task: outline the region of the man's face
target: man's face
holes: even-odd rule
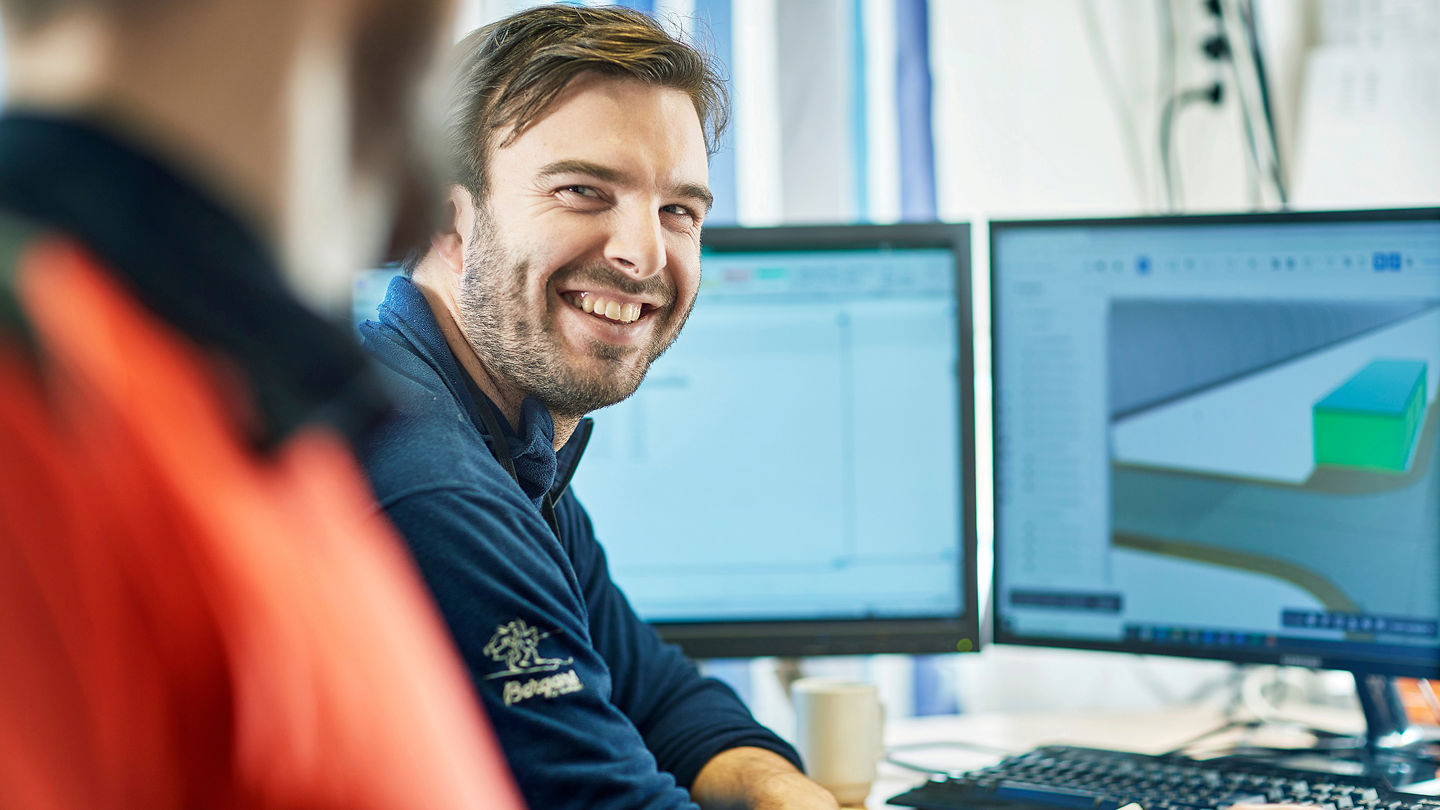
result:
[[[460,326],[483,366],[499,385],[539,399],[555,416],[576,417],[626,398],[638,387],[651,363],[675,340],[699,291],[701,223],[709,207],[707,155],[698,114],[686,93],[641,82],[586,74],[573,81],[548,113],[512,142],[493,151],[489,159],[488,198],[478,205],[475,228],[467,242],[459,296]]]

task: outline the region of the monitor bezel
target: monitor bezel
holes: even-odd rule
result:
[[[952,653],[979,649],[981,640],[978,598],[975,462],[974,320],[971,281],[971,243],[968,223],[936,223],[873,225],[797,225],[762,227],[706,227],[702,233],[702,250],[708,253],[772,251],[776,252],[825,250],[942,248],[952,251],[956,259],[956,298],[959,347],[959,409],[960,515],[962,564],[960,588],[963,615],[809,620],[735,619],[701,622],[651,621],[666,642],[678,644],[688,656],[699,659],[849,655]]]
[[[1427,665],[1414,660],[1368,658],[1351,653],[1320,655],[1275,649],[1253,649],[1246,647],[1198,647],[1191,645],[1166,645],[1018,634],[1005,629],[1001,585],[1003,551],[999,540],[1002,523],[997,500],[992,502],[992,547],[991,604],[988,628],[991,643],[1020,646],[1045,647],[1136,654],[1148,654],[1248,664],[1274,664],[1402,677],[1440,678],[1440,645],[1418,649],[1431,651],[1432,662]],[[992,455],[990,462],[992,481],[998,482],[1000,460],[995,439],[1000,429],[1000,413],[998,408],[999,376],[999,286],[995,279],[999,260],[998,237],[1007,232],[1044,228],[1113,228],[1159,226],[1206,226],[1242,224],[1411,222],[1440,221],[1440,207],[1406,207],[1400,208],[1224,213],[1139,216],[991,220],[988,224],[991,400]]]

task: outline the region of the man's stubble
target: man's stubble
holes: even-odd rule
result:
[[[459,292],[460,326],[468,344],[495,381],[538,399],[555,418],[577,418],[625,399],[637,390],[653,362],[671,346],[694,306],[694,297],[677,311],[674,287],[661,274],[638,281],[606,266],[593,264],[557,271],[555,278],[571,284],[588,282],[634,296],[649,296],[668,302],[661,312],[649,316],[667,318],[655,326],[648,344],[635,349],[593,340],[583,347],[584,354],[604,362],[600,369],[575,369],[566,362],[563,339],[554,332],[556,313],[550,310],[548,293],[537,307],[525,297],[531,263],[504,243],[490,214],[477,205],[477,217],[465,258]],[[639,353],[643,362],[623,362]]]

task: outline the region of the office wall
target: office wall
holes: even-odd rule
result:
[[[1184,210],[1244,210],[1254,205],[1236,77],[1230,60],[1215,62],[1201,55],[1201,43],[1220,28],[1199,2],[1162,3],[1127,0],[1043,0],[1029,3],[949,2],[933,2],[932,51],[936,77],[937,152],[941,210],[946,216],[1141,213],[1166,209],[1161,180],[1159,120],[1165,101],[1176,91],[1222,83],[1224,96],[1217,106],[1202,101],[1185,107],[1174,117],[1173,148],[1182,193],[1177,201]],[[1279,112],[1282,151],[1288,156],[1299,89],[1298,57],[1311,39],[1318,4],[1304,0],[1275,0],[1258,4]],[[1173,47],[1166,47],[1170,36],[1164,7],[1173,26]],[[1268,192],[1259,202],[1274,202]]]
[[[1250,87],[1246,57],[1216,63],[1201,54],[1200,45],[1218,26],[1199,2],[1136,2],[1132,0],[1043,0],[1021,3],[933,0],[931,6],[940,210],[946,217],[1155,212],[1167,208],[1161,189],[1159,119],[1164,100],[1173,90],[1204,86],[1219,78],[1225,86],[1221,104],[1190,104],[1176,117],[1172,142],[1182,187],[1178,208],[1187,212],[1275,207],[1279,198],[1250,168],[1237,86]],[[1440,137],[1440,65],[1433,46],[1440,38],[1440,6],[1418,0],[1256,0],[1255,5],[1292,207],[1423,204],[1440,199]],[[1168,66],[1164,8],[1174,28],[1174,72]]]

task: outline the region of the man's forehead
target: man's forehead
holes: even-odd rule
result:
[[[616,141],[617,145],[634,144],[639,137],[646,136],[650,145],[663,145],[677,152],[697,151],[708,159],[700,116],[693,99],[681,88],[649,83],[632,77],[618,77],[588,72],[573,78],[541,113],[521,129],[507,127],[497,142],[501,150],[514,147],[524,141],[542,140],[547,143],[563,141],[590,146],[604,146],[606,137]]]
[[[679,89],[652,85],[633,79],[594,77],[575,80],[553,104],[523,132],[500,141],[493,154],[497,166],[506,165],[535,177],[582,171],[604,179],[703,185],[708,176],[708,156],[698,116],[688,95]]]

